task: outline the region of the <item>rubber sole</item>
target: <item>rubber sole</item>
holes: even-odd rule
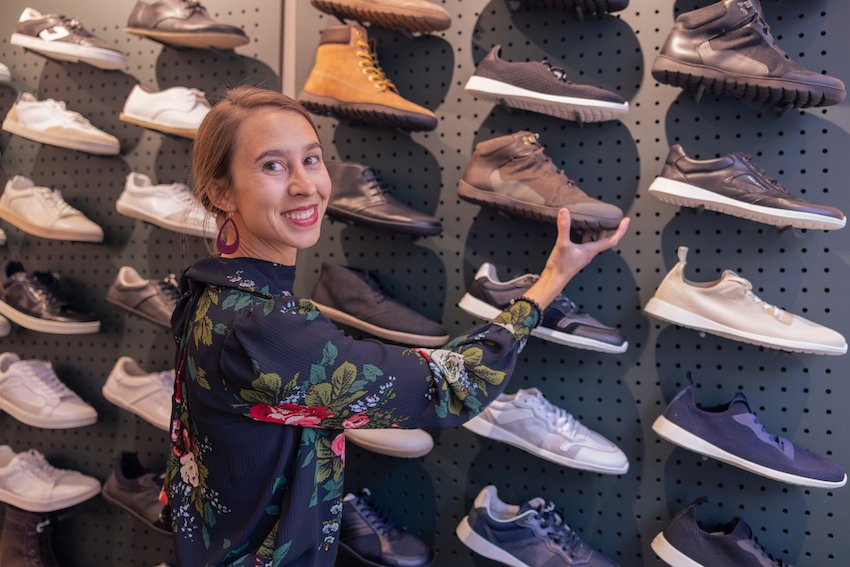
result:
[[[441,18],[402,8],[385,7],[373,1],[353,0],[311,0],[311,4],[318,9],[326,13],[356,20],[360,22],[369,22],[388,29],[404,29],[412,33],[421,33],[425,34],[448,29],[451,24],[451,18]]]
[[[109,494],[104,488],[101,492],[102,497],[109,503],[122,509],[130,514],[135,518],[140,521],[149,529],[159,534],[171,537],[173,537],[173,532],[160,528],[152,524],[145,518],[132,508],[123,503]]]
[[[661,415],[654,421],[652,428],[660,437],[672,443],[699,454],[704,455],[764,477],[794,485],[830,489],[842,487],[847,483],[846,473],[842,481],[825,481],[782,472],[747,460],[723,449],[690,432]]]
[[[0,313],[11,321],[25,328],[40,332],[55,334],[91,334],[99,332],[100,328],[100,321],[86,322],[61,322],[45,320],[19,311],[4,301],[0,300]]]
[[[47,134],[39,130],[29,128],[17,122],[10,121],[8,118],[2,123],[2,129],[15,135],[41,143],[78,151],[99,155],[118,155],[120,152],[120,146],[116,140],[114,143],[105,142],[101,143],[73,138],[66,138]]]
[[[843,228],[846,224],[846,217],[840,219],[809,213],[774,208],[742,202],[690,184],[658,176],[649,187],[649,192],[661,201],[671,204],[688,207],[702,207],[706,209],[753,221],[780,227],[790,226],[796,228],[819,230],[835,230]]]
[[[409,131],[433,131],[437,125],[437,119],[432,116],[412,113],[391,107],[377,104],[372,104],[348,102],[331,97],[312,94],[305,91],[300,94],[298,99],[301,104],[311,112],[324,115],[334,115],[348,119],[384,127],[398,128]]]
[[[565,332],[539,326],[531,331],[531,335],[544,340],[570,347],[613,354],[623,354],[628,348],[628,341],[617,346],[592,339],[571,335]],[[471,295],[467,292],[457,304],[461,309],[470,314],[486,320],[491,320],[500,314],[501,310]]]
[[[489,191],[480,190],[461,180],[458,185],[458,195],[463,199],[478,205],[497,208],[511,214],[534,220],[556,223],[558,208],[533,204]],[[572,228],[598,231],[605,230],[615,230],[619,225],[621,218],[616,219],[597,217],[571,212]]]
[[[421,457],[428,454],[434,447],[433,440],[428,433],[420,430],[422,436],[427,435],[430,442],[418,447],[411,448],[404,446],[400,443],[394,445],[387,443],[376,442],[359,434],[365,431],[382,431],[373,429],[367,430],[350,429],[345,431],[346,441],[372,452],[392,457],[413,459]],[[409,430],[394,429],[389,431],[411,431]]]
[[[157,123],[148,121],[144,119],[135,117],[121,112],[118,117],[122,121],[149,129],[158,131],[173,135],[182,137],[194,140],[197,134],[197,130],[172,127]]]
[[[582,122],[596,122],[614,120],[628,112],[628,103],[617,103],[574,97],[549,95],[517,87],[513,85],[492,79],[473,75],[465,85],[464,90],[478,98],[498,103],[502,102],[512,107],[544,114],[567,120]]]
[[[111,50],[58,41],[46,41],[39,38],[17,33],[13,33],[10,39],[10,44],[20,46],[53,59],[72,62],[83,62],[95,67],[107,70],[120,70],[125,68],[127,64],[127,57],[122,53]]]
[[[70,429],[88,426],[97,422],[97,415],[91,417],[71,419],[67,419],[63,421],[58,420],[54,417],[39,415],[33,415],[20,408],[8,402],[6,399],[0,398],[0,410],[4,411],[17,420],[25,424],[42,429]]]
[[[208,231],[203,229],[180,223],[173,223],[162,218],[158,217],[144,209],[137,208],[121,201],[120,196],[116,203],[116,210],[121,214],[128,217],[144,221],[170,231],[208,239],[216,238],[216,228],[214,227]]]
[[[106,301],[122,310],[162,327],[167,329],[171,328],[170,322],[166,323],[158,320],[145,312],[138,310],[126,305],[107,296]]]
[[[609,13],[619,11],[625,9],[625,6],[619,5],[614,5],[610,2],[606,0],[520,0],[522,4],[531,6],[556,10],[575,11],[581,10],[582,14],[588,14],[593,15]]]
[[[30,512],[38,512],[42,513],[51,512],[68,508],[86,501],[98,495],[102,491],[99,483],[97,487],[93,487],[86,491],[75,495],[60,499],[52,500],[48,502],[36,502],[24,498],[10,491],[0,488],[0,501],[17,507]]]
[[[102,394],[109,402],[118,407],[139,417],[154,426],[164,431],[170,431],[170,424],[168,419],[165,424],[161,425],[157,423],[155,417],[147,414],[139,409],[134,407],[130,404],[126,403],[122,397],[114,393],[107,387],[109,382],[107,379],[107,383],[102,387]]]
[[[449,335],[439,336],[432,336],[420,335],[387,329],[361,320],[344,312],[321,304],[315,301],[311,301],[322,314],[331,320],[363,331],[377,337],[412,346],[435,348],[443,345],[450,339]]]
[[[338,211],[340,210],[332,211],[329,206],[326,212],[328,217],[342,222],[353,223],[384,231],[400,234],[405,234],[417,236],[435,236],[442,233],[442,226],[419,226],[408,224],[384,222],[371,217],[354,213]]]
[[[462,543],[467,547],[482,556],[510,567],[535,567],[521,561],[498,546],[492,543],[474,531],[469,524],[468,520],[468,516],[465,516],[458,525],[456,529],[456,534]]]
[[[13,211],[0,207],[0,218],[29,234],[42,238],[59,240],[83,242],[103,242],[104,235],[101,231],[99,234],[87,234],[64,230],[53,229],[36,225],[30,222]]]
[[[651,541],[651,548],[659,558],[672,567],[711,567],[697,562],[693,560],[677,549],[669,543],[661,532]]]
[[[847,353],[847,344],[840,348],[832,346],[776,338],[747,332],[724,325],[653,297],[647,304],[644,311],[652,316],[667,322],[741,342],[774,349],[800,353],[830,355],[843,355]]]
[[[746,100],[750,100],[772,106],[789,106],[801,108],[829,106],[838,104],[846,97],[847,92],[783,79],[761,77],[730,73],[711,67],[690,64],[681,62],[664,55],[658,55],[653,63],[652,76],[659,82],[689,90],[696,90],[702,87],[708,92],[718,95],[725,95]]]
[[[125,27],[123,31],[135,36],[150,39],[165,44],[181,47],[187,47],[205,49],[209,48],[226,49],[232,49],[246,44],[250,41],[247,37],[230,34],[201,33],[162,32],[141,28]]]

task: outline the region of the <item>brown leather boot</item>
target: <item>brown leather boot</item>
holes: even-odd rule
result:
[[[318,9],[330,14],[356,20],[360,22],[369,22],[390,29],[402,28],[412,33],[418,32],[423,33],[446,30],[451,26],[451,16],[444,8],[432,2],[424,0],[311,0],[311,4]]]
[[[29,512],[7,505],[5,510],[2,534],[0,538],[0,566],[5,567],[60,567],[53,552],[52,545],[52,527],[51,522],[47,514]]]
[[[436,128],[437,118],[431,111],[401,97],[395,85],[385,76],[369,46],[366,29],[356,24],[330,26],[322,32],[315,64],[298,100],[312,112],[322,114],[332,113],[344,117],[381,126],[396,127],[408,130],[432,130]]]

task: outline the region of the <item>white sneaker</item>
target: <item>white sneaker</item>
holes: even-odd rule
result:
[[[553,405],[535,388],[525,390],[521,389],[512,395],[502,394],[473,419],[463,424],[464,427],[482,436],[512,445],[544,459],[569,467],[608,474],[625,474],[629,468],[628,458],[615,444],[583,425],[574,417],[561,408]]]
[[[52,512],[84,502],[100,493],[101,485],[98,479],[73,471],[56,468],[49,464],[42,453],[34,449],[16,454],[8,445],[1,445],[0,450],[0,501],[31,512]]]
[[[7,83],[11,81],[11,73],[8,67],[0,62],[0,83]]]
[[[122,121],[187,138],[194,139],[202,121],[212,107],[201,90],[183,87],[174,87],[158,92],[150,91],[140,85],[135,85],[124,105],[123,111],[119,116]]]
[[[171,231],[207,238],[215,238],[217,230],[215,219],[197,200],[189,187],[181,183],[154,185],[149,177],[141,173],[131,172],[126,178],[124,190],[116,202],[117,211],[126,216],[146,221]]]
[[[426,432],[420,429],[345,429],[346,440],[372,452],[400,458],[417,458],[425,455],[433,449],[433,438]]]
[[[170,430],[171,406],[175,375],[173,370],[150,373],[145,372],[134,359],[125,356],[118,359],[102,389],[104,397],[114,404],[141,417],[158,428],[166,431]]]
[[[21,93],[3,121],[2,129],[16,135],[42,143],[99,155],[117,155],[120,151],[120,146],[117,138],[98,129],[79,113],[67,110],[64,102],[51,99],[40,101],[30,93]]]
[[[22,360],[16,353],[7,352],[0,355],[0,409],[25,424],[46,429],[66,429],[91,425],[97,421],[97,412],[59,380],[50,362],[37,360]]]
[[[27,233],[44,238],[63,240],[91,242],[102,242],[104,237],[103,230],[78,210],[69,205],[58,190],[37,186],[29,179],[19,175],[8,181],[0,198],[0,217]]]

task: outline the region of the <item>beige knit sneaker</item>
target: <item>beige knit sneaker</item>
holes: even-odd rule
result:
[[[847,343],[840,333],[783,310],[767,303],[753,293],[751,283],[730,270],[724,271],[720,279],[710,282],[692,282],[684,277],[688,247],[681,246],[677,250],[679,261],[670,271],[645,307],[647,313],[661,320],[739,341],[776,349],[815,354],[842,355],[847,353]]]

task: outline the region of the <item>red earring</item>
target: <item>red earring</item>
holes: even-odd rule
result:
[[[229,215],[220,228],[216,240],[216,246],[221,254],[232,254],[236,252],[239,246],[240,238],[238,229],[232,218]],[[232,225],[232,227],[234,234],[234,242],[228,245],[225,240],[225,230],[228,224]]]

